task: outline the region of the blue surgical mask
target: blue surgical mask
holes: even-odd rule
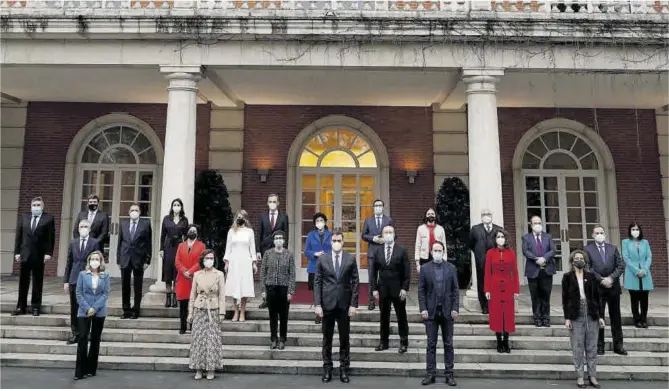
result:
[[[37,217],[41,215],[42,213],[42,208],[40,207],[32,207],[31,210],[33,216]]]

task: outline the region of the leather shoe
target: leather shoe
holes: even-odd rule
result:
[[[124,312],[122,316],[121,315],[121,319],[131,319],[132,315],[132,314],[128,312]]]
[[[542,327],[542,322],[539,320],[534,320],[534,326],[537,327]]]
[[[340,381],[343,383],[349,383],[350,381],[350,380],[347,369],[340,369]]]
[[[482,310],[482,314],[486,315],[490,313],[489,312],[488,308],[483,308]]]
[[[589,378],[589,383],[593,388],[597,388],[597,389],[601,388],[601,385],[598,383],[594,383],[592,380],[592,378]]]
[[[273,350],[277,349],[278,345],[277,341],[272,341],[271,344],[270,348]]]
[[[132,312],[134,313],[130,314],[130,319],[137,319],[139,318],[139,314],[136,312]]]
[[[284,341],[280,341],[278,346],[278,350],[284,350],[285,348],[285,343]]]
[[[73,334],[67,339],[67,345],[71,345],[77,343],[78,339],[78,336]]]
[[[425,386],[435,383],[435,375],[428,375],[426,376],[425,376],[421,383],[424,387]]]
[[[370,310],[370,311],[375,309],[375,303],[372,301],[371,301],[368,306],[368,310]]]
[[[646,328],[647,330],[648,326],[647,322],[643,321],[642,323],[641,321],[641,326],[642,328]]]
[[[628,352],[623,348],[622,347],[614,349],[614,353],[625,356],[629,355],[628,354]]]
[[[82,379],[85,377],[75,376],[73,378],[74,381],[77,381]]]
[[[597,355],[605,355],[605,349],[602,347],[598,347],[597,350]]]
[[[264,298],[261,304],[260,304],[258,308],[263,309],[268,307],[267,303],[265,299]]]
[[[407,352],[408,348],[406,345],[401,345],[399,349],[398,348],[398,353],[401,354],[403,354]]]
[[[452,375],[451,376],[447,376],[445,379],[445,383],[449,386],[453,387],[457,386],[457,384]]]
[[[40,310],[36,308],[32,310],[32,315],[35,316],[40,316]]]
[[[332,369],[325,369],[321,380],[322,380],[323,383],[329,383],[332,379]]]
[[[315,324],[320,324],[322,323],[322,319],[320,317],[316,317],[315,322]]]
[[[13,316],[23,315],[27,314],[27,311],[25,309],[21,309],[17,308],[12,313]]]
[[[382,351],[387,350],[389,349],[388,345],[380,344],[375,348],[375,351]]]

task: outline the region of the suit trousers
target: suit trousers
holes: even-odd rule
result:
[[[367,267],[368,275],[368,297],[369,303],[374,303],[375,301],[373,294],[373,290],[372,281],[374,277],[373,275],[373,271],[371,267]],[[368,257],[368,265],[370,265],[372,261],[373,263],[375,259],[369,259]]]
[[[97,370],[100,342],[101,335],[104,325],[105,317],[94,317],[78,317],[78,323],[79,337],[78,342],[76,363],[75,372],[75,377],[82,377],[87,374],[95,375]],[[89,334],[91,334],[90,343],[90,350],[88,346]]]
[[[535,321],[550,321],[550,301],[553,279],[552,275],[548,275],[542,268],[539,272],[536,278],[528,278],[528,281],[531,298],[533,317]]]
[[[445,318],[447,317],[439,307],[433,318],[424,321],[427,336],[426,363],[426,370],[428,375],[436,375],[436,347],[440,327],[441,328],[443,344],[444,344],[444,354],[445,376],[453,376],[454,360],[453,335],[454,325],[453,320]]]
[[[395,297],[388,295],[380,294],[379,300],[380,312],[380,342],[385,346],[389,346],[390,320],[390,314],[391,306],[394,307],[399,329],[400,342],[402,346],[408,346],[408,333],[409,329],[406,310],[406,301],[399,298],[399,296]]]
[[[70,312],[71,331],[73,336],[77,336],[78,332],[77,333],[78,322],[77,315],[79,306],[77,301],[76,294],[76,285],[69,284],[70,309],[71,313]]]
[[[637,290],[629,290],[629,293],[631,301],[631,309],[635,323],[638,322],[647,322],[648,303],[649,291]]]
[[[285,342],[287,338],[287,332],[288,316],[290,303],[287,298],[288,292],[288,288],[285,286],[266,286],[267,298],[267,303],[269,312],[270,324],[270,333],[271,341],[279,341],[277,337],[277,329],[278,327],[280,341]]]
[[[623,340],[622,325],[620,307],[620,293],[613,291],[613,289],[607,292],[600,289],[600,314],[605,314],[606,306],[608,305],[609,314],[613,344],[614,349],[623,348]],[[605,344],[604,339],[605,329],[599,329],[598,348],[603,349]],[[616,280],[614,283],[618,283]]]
[[[597,353],[597,342],[599,330],[599,322],[593,319],[588,316],[586,300],[581,300],[581,309],[578,319],[571,321],[570,339],[573,356],[573,360],[577,377],[583,378],[584,374],[583,368],[584,366],[584,359],[588,370],[588,376],[593,377],[597,377],[596,371]]]
[[[125,313],[132,311],[139,315],[142,295],[143,277],[144,269],[140,267],[139,269],[134,268],[131,266],[122,269],[122,306]],[[131,276],[135,279],[133,281],[134,295],[134,304],[132,308],[130,307],[131,285]]]
[[[348,315],[348,308],[346,309],[337,309],[330,311],[325,311],[322,324],[323,341],[322,342],[322,356],[325,368],[331,369],[333,367],[332,356],[332,343],[334,332],[335,323],[337,323],[340,343],[339,352],[340,368],[349,368],[350,364],[350,319]]]
[[[189,306],[189,299],[185,299],[187,300],[179,300],[179,305],[180,327],[180,331],[186,332],[187,328],[188,308]]]
[[[25,311],[27,307],[27,297],[30,286],[31,274],[33,285],[31,299],[31,305],[32,309],[41,310],[44,272],[44,264],[43,260],[31,261],[22,262],[20,266],[19,289],[17,308],[23,311]]]
[[[478,299],[482,310],[484,309],[488,309],[488,301],[485,295],[484,285],[485,277],[485,265],[481,266],[476,263],[476,270]]]

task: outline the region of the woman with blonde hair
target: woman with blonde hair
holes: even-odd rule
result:
[[[88,256],[85,270],[80,272],[76,286],[76,297],[79,306],[77,316],[79,336],[74,381],[86,377],[95,376],[97,369],[101,334],[103,330],[104,322],[107,315],[107,302],[110,290],[110,281],[109,274],[105,272],[104,257],[100,251],[94,251]],[[90,332],[90,350],[88,346]]]
[[[254,233],[250,226],[247,212],[241,209],[237,214],[232,228],[228,232],[226,248],[225,254],[223,258],[225,263],[226,278],[225,295],[234,298],[234,314],[232,320],[234,322],[238,321],[245,322],[245,317],[246,304],[247,298],[255,298],[253,275],[258,272],[256,262],[257,260]]]

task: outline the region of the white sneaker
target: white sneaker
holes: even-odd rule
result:
[[[214,379],[215,375],[215,371],[211,370],[213,371],[208,371],[207,376],[207,380],[211,380]]]
[[[202,376],[202,372],[201,370],[197,370],[194,377],[195,380],[198,380],[202,379],[203,375]]]

